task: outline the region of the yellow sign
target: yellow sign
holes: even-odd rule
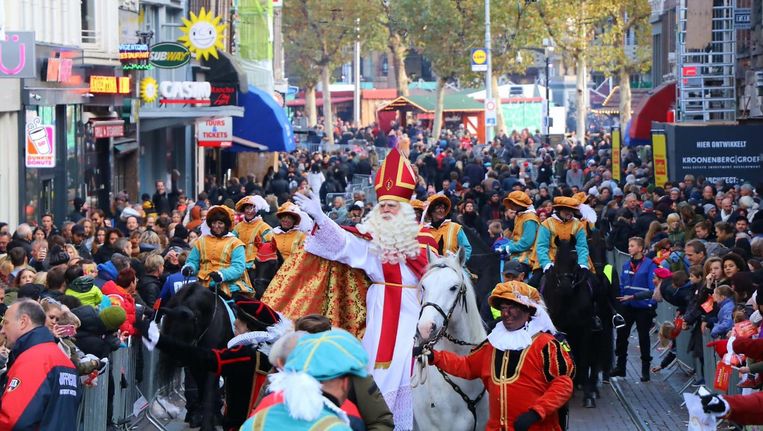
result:
[[[662,133],[653,133],[652,136],[653,162],[654,170],[655,186],[664,187],[668,180],[667,156],[666,145],[666,135]]]
[[[140,96],[141,100],[145,103],[149,103],[153,102],[158,98],[159,92],[159,87],[157,81],[152,77],[146,77],[141,81],[140,86]]]
[[[618,182],[621,180],[621,132],[618,126],[612,129],[612,135],[611,133],[612,143],[612,147],[611,151],[612,155],[612,179]]]
[[[211,11],[208,12],[202,7],[197,17],[192,11],[190,14],[190,20],[183,18],[182,21],[184,25],[180,28],[183,33],[178,39],[198,60],[207,60],[210,56],[218,59],[218,50],[225,50],[223,42],[224,34],[224,30],[227,24],[221,23],[221,16],[213,17]]]
[[[472,62],[479,65],[481,64],[485,64],[487,60],[487,55],[486,50],[482,49],[474,49],[472,52]]]

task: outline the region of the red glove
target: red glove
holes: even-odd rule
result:
[[[720,340],[712,341],[707,344],[707,347],[711,347],[714,348],[719,357],[723,357],[727,352],[727,347],[728,339],[722,339]]]

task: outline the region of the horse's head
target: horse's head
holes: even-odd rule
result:
[[[197,283],[190,283],[177,292],[168,303],[166,307],[162,307],[161,311],[166,315],[162,327],[163,333],[176,339],[189,343],[196,342],[204,330],[211,322],[215,298],[213,293],[203,286]]]
[[[438,336],[448,326],[449,320],[456,310],[460,313],[462,307],[466,307],[468,299],[474,304],[473,292],[470,287],[468,277],[463,268],[465,257],[463,250],[459,250],[458,254],[449,254],[444,257],[429,256],[429,265],[426,272],[419,282],[423,293],[422,301],[423,303],[417,326],[417,336],[420,342],[427,342]]]

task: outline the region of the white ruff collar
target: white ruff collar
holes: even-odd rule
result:
[[[499,322],[488,336],[488,340],[492,346],[499,350],[505,351],[512,350],[523,350],[531,345],[535,335],[541,332],[548,332],[553,334],[557,331],[543,309],[539,307],[535,315],[524,327],[514,331],[508,331],[505,327],[502,322]]]

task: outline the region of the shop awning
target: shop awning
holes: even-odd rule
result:
[[[249,86],[249,91],[240,95],[239,102],[244,111],[244,116],[240,118],[234,118],[233,125],[233,145],[226,150],[233,151],[293,151],[295,147],[292,129],[284,108],[280,106],[271,95],[253,86]]]
[[[676,85],[675,81],[671,81],[662,84],[651,91],[647,97],[643,99],[639,105],[634,111],[629,130],[630,141],[628,145],[651,144],[651,127],[653,121],[663,122],[667,122],[668,118],[668,113],[675,103],[676,97]]]

